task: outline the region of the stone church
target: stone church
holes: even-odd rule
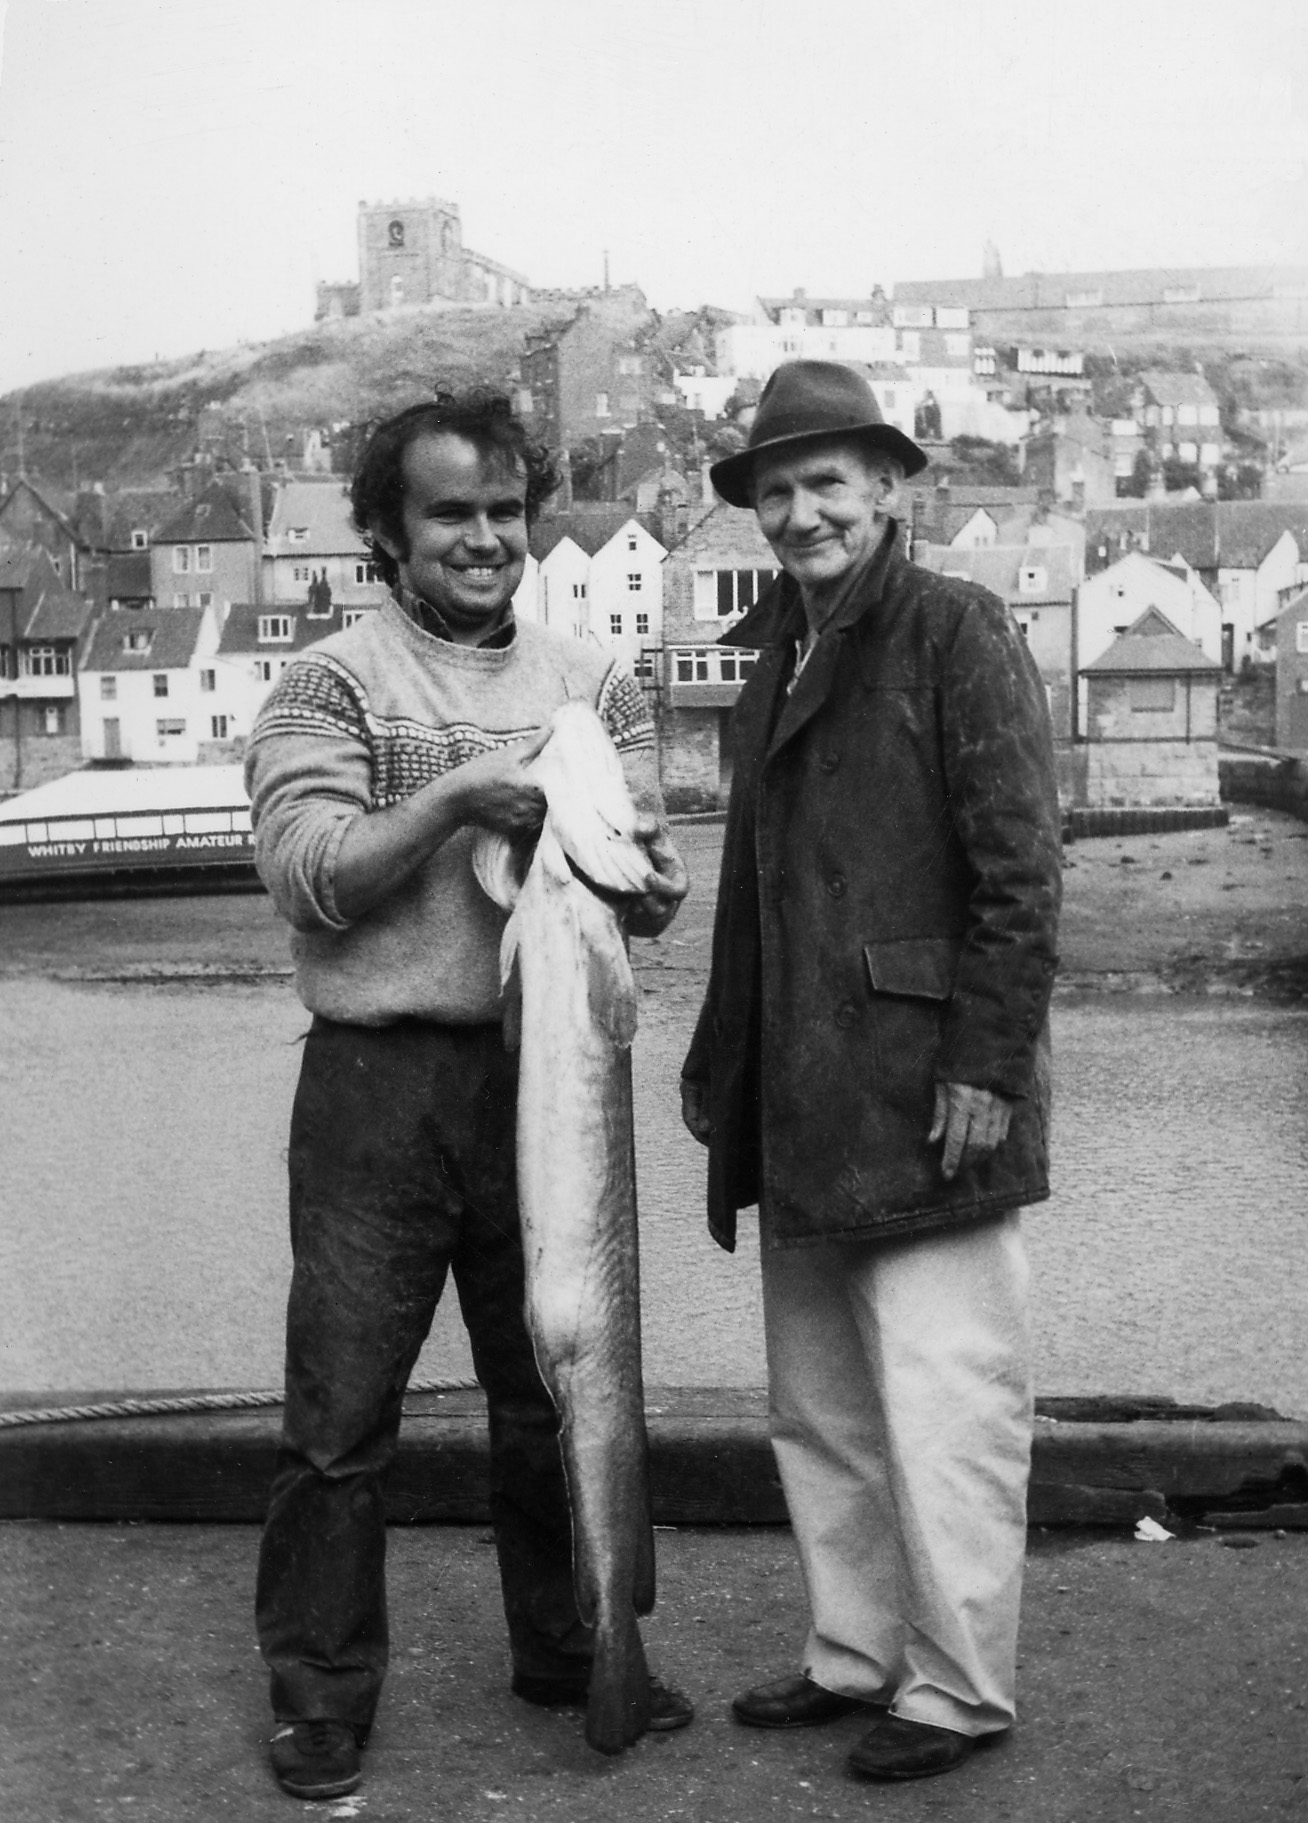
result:
[[[316,319],[355,315],[410,305],[505,307],[530,302],[530,290],[525,276],[464,246],[459,204],[431,197],[400,202],[359,203],[357,223],[359,270],[358,283],[319,283]]]

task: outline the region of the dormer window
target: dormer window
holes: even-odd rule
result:
[[[289,527],[287,534],[288,542],[295,543],[304,543],[308,541],[310,529],[306,526]]]
[[[269,614],[260,616],[258,622],[258,638],[261,643],[288,643],[293,637],[293,619],[290,615]]]
[[[1019,573],[1019,592],[1025,594],[1035,594],[1043,591],[1046,586],[1046,571],[1044,566],[1023,566]]]
[[[146,530],[141,528],[131,530],[130,536],[131,550],[136,551],[143,551],[148,549],[148,534]]]
[[[149,651],[153,635],[152,630],[134,630],[123,635],[122,648],[124,652],[135,653],[144,653]]]

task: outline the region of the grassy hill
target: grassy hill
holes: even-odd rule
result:
[[[201,411],[214,407],[228,438],[258,459],[281,453],[288,433],[362,422],[403,406],[443,383],[508,383],[514,374],[527,334],[566,314],[556,307],[491,310],[416,308],[327,322],[276,340],[160,362],[67,376],[34,385],[0,400],[0,468],[12,475],[19,467],[18,412],[22,411],[24,458],[28,472],[60,487],[100,480],[110,487],[153,487],[165,483],[172,468],[194,450]]]

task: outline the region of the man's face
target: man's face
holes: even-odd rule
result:
[[[522,577],[528,548],[525,475],[517,465],[484,457],[471,442],[454,432],[436,431],[418,436],[405,451],[403,521],[407,549],[403,553],[382,536],[380,540],[397,562],[403,585],[437,609],[454,635],[473,640],[500,619]]]
[[[855,439],[825,438],[757,458],[754,473],[754,504],[761,530],[782,566],[806,593],[822,593],[837,585],[879,545],[895,490],[893,478],[874,465],[876,459]]]

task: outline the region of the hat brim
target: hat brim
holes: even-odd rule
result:
[[[751,508],[754,465],[757,457],[785,447],[835,438],[861,440],[894,456],[902,465],[906,478],[916,475],[928,465],[928,456],[914,441],[893,425],[875,424],[844,429],[811,430],[774,437],[719,461],[709,468],[710,479],[717,493],[731,506]]]

